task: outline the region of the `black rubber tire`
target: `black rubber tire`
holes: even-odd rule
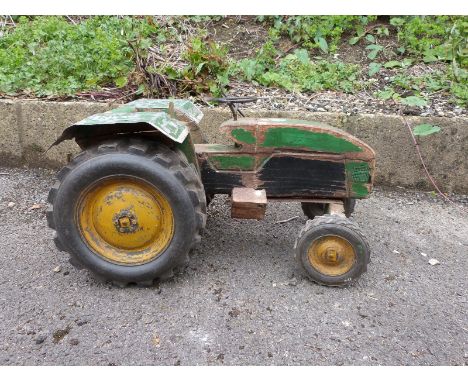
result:
[[[172,150],[162,144],[140,140],[118,139],[104,142],[88,148],[79,154],[66,166],[57,173],[58,182],[50,189],[48,200],[50,204],[47,214],[48,226],[56,231],[55,241],[57,248],[70,254],[70,263],[79,269],[86,268],[95,274],[98,279],[112,282],[121,287],[134,283],[144,286],[151,285],[155,279],[164,280],[173,276],[174,269],[187,265],[189,260],[188,253],[201,239],[200,234],[206,223],[206,206],[205,193],[200,178],[193,165],[189,165],[185,157],[180,151]],[[128,266],[110,262],[92,251],[82,238],[79,228],[75,222],[75,210],[81,194],[89,185],[107,176],[117,176],[139,177],[158,188],[169,201],[173,210],[174,218],[174,236],[166,249],[153,260],[145,264]]]
[[[207,207],[210,205],[213,200],[215,196],[215,194],[208,194],[207,192],[206,197],[206,203]]]
[[[303,211],[305,215],[308,219],[313,219],[317,216],[320,216],[324,214],[326,210],[326,204],[322,203],[301,202],[301,206]]]
[[[295,244],[295,258],[300,268],[308,278],[312,281],[322,285],[333,286],[346,286],[351,284],[357,279],[367,270],[367,266],[370,261],[370,248],[363,234],[355,223],[345,218],[338,215],[325,215],[314,218],[314,220],[308,220],[298,237]],[[335,276],[326,275],[320,272],[311,265],[308,258],[308,250],[313,241],[323,236],[330,234],[340,236],[346,239],[353,247],[356,254],[356,260],[352,268],[343,275]]]
[[[344,200],[344,204],[345,216],[349,218],[354,212],[355,207],[356,203],[356,199],[354,198],[348,198]]]
[[[308,219],[313,219],[317,216],[321,216],[325,214],[326,210],[326,203],[318,203],[302,202],[301,205],[303,211],[305,215]],[[348,198],[343,200],[345,213],[346,217],[350,217],[354,211],[355,205],[357,200],[353,198]]]

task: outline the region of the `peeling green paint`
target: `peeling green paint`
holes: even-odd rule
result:
[[[174,104],[174,108],[185,115],[189,118],[194,122],[198,124],[203,117],[202,111],[194,104],[191,101],[182,99],[139,99],[123,105],[119,108],[113,112],[119,112],[119,109],[124,109],[133,108],[134,110],[139,109],[164,109],[167,113],[169,106],[170,102]]]
[[[352,183],[352,188],[351,186],[352,193],[352,197],[362,198],[366,197],[369,193],[368,189],[367,188],[364,184],[360,183]]]
[[[299,147],[308,148],[312,150],[334,153],[357,152],[363,151],[360,147],[347,140],[328,133],[317,132],[296,128],[279,127],[270,129],[265,133],[265,138],[261,146],[266,147]]]
[[[369,192],[366,186],[370,181],[370,170],[368,162],[355,161],[353,162],[347,162],[345,165],[348,180],[351,185],[351,191],[354,197],[363,197],[367,196]]]
[[[133,106],[128,104],[125,104],[115,109],[110,110],[109,112],[112,113],[129,113],[136,112],[136,107]]]
[[[190,133],[182,143],[176,145],[183,153],[189,162],[190,163],[194,164],[198,171],[199,169],[198,162],[196,158],[195,149],[190,135]]]
[[[255,167],[255,157],[248,155],[218,155],[214,156],[210,156],[209,159],[215,166],[217,169],[224,170],[253,170]]]
[[[354,162],[347,162],[345,166],[347,172],[350,179],[354,182],[368,183],[369,181],[369,177],[370,173],[369,168],[369,164],[366,162],[356,161]]]
[[[166,112],[140,112],[136,113],[128,112],[120,112],[118,113],[107,112],[103,113],[95,114],[74,124],[77,125],[100,125],[123,124],[128,124],[145,123],[150,125],[174,141],[179,143],[183,142],[189,133],[189,129],[184,123],[172,118]]]
[[[241,142],[249,144],[255,144],[256,140],[255,136],[250,131],[240,128],[239,129],[235,129],[231,131],[231,135],[236,139]]]

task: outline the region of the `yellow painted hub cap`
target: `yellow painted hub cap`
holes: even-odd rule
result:
[[[145,263],[150,261],[164,251],[172,239],[174,232],[174,222],[173,213],[169,203],[163,194],[153,186],[141,180],[130,178],[121,178],[101,181],[83,194],[77,208],[77,219],[82,236],[89,247],[101,256],[112,262],[128,265],[136,265]]]
[[[325,275],[332,276],[339,276],[344,274],[351,269],[356,260],[356,254],[350,242],[340,236],[328,235],[316,239],[311,245],[308,250],[308,258],[310,263],[316,270]]]

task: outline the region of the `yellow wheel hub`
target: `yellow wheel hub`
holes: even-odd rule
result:
[[[129,178],[103,180],[83,193],[77,208],[77,219],[82,236],[89,247],[95,252],[106,259],[113,262],[126,265],[136,265],[149,262],[164,251],[172,239],[174,232],[174,221],[172,209],[168,201],[162,193],[154,187],[143,181]]]
[[[325,275],[330,276],[339,276],[344,274],[351,269],[356,260],[356,254],[350,242],[340,236],[328,235],[316,239],[310,246],[308,250],[308,258],[310,263],[316,270]]]

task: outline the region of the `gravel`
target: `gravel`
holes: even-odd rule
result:
[[[321,112],[341,112],[349,115],[382,113],[383,114],[398,114],[401,108],[402,113],[407,115],[453,117],[466,117],[468,113],[466,108],[452,104],[446,94],[440,93],[435,93],[428,96],[428,105],[424,107],[411,107],[402,105],[391,100],[382,100],[375,97],[373,91],[382,90],[378,85],[372,90],[358,92],[354,94],[349,94],[332,91],[323,91],[310,94],[295,92],[290,92],[283,89],[268,88],[240,82],[234,82],[229,92],[230,96],[254,96],[263,98],[254,103],[248,105],[249,109],[256,109],[275,111],[298,111]]]
[[[249,97],[259,97],[258,102],[246,104],[250,110],[289,111],[321,112],[344,113],[348,115],[371,114],[377,113],[394,115],[402,112],[402,114],[426,117],[468,117],[468,109],[451,102],[447,94],[440,92],[427,95],[428,105],[423,107],[407,106],[388,100],[383,100],[375,97],[374,93],[383,88],[377,83],[374,88],[350,94],[333,91],[322,91],[308,94],[306,93],[292,92],[279,88],[269,88],[249,83],[233,81],[230,85],[228,96]],[[78,101],[101,102],[121,104],[134,100],[134,92],[123,93],[121,89],[108,88],[98,93],[83,93],[77,97],[56,97],[42,98],[43,101]],[[209,103],[204,99],[210,97],[185,97],[202,107],[220,107]],[[25,97],[17,96],[12,99],[20,99]],[[243,110],[242,104],[239,109]],[[0,97],[0,99],[9,97]]]
[[[466,365],[468,360],[466,299],[468,260],[467,196],[453,195],[455,205],[445,204],[430,193],[376,190],[370,198],[357,203],[354,219],[366,234],[372,250],[372,261],[367,272],[354,286],[342,289],[322,287],[308,281],[296,270],[292,255],[292,248],[297,234],[305,222],[298,203],[270,204],[264,221],[230,220],[227,197],[217,196],[209,208],[207,228],[201,244],[194,252],[189,268],[170,281],[150,288],[133,287],[122,289],[95,281],[87,271],[74,269],[67,261],[67,255],[58,251],[52,241],[53,232],[46,226],[45,214],[47,193],[54,180],[50,170],[0,168],[0,239],[0,280],[2,291],[0,302],[0,364],[5,365],[270,365]],[[429,259],[436,259],[440,264],[430,266]],[[276,222],[299,216],[285,223]]]

